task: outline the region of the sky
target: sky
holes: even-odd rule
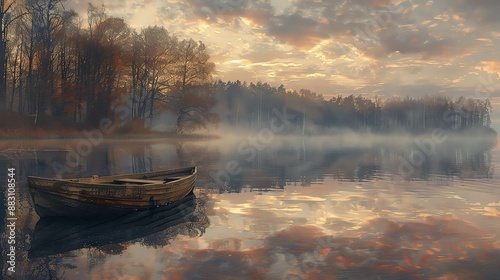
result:
[[[307,88],[326,96],[353,94],[389,98],[396,95],[411,96],[441,94],[482,98],[491,98],[496,105],[500,104],[500,31],[500,1],[496,0],[322,0],[144,0],[122,1],[103,0],[91,2],[95,5],[104,4],[111,16],[122,17],[134,28],[139,29],[151,25],[165,26],[171,33],[183,38],[190,38],[203,41],[207,46],[212,59],[217,68],[215,79],[254,82],[261,81],[276,86],[283,84],[288,88],[297,90]],[[81,15],[85,15],[88,1],[68,0],[65,4],[66,9],[74,9]]]

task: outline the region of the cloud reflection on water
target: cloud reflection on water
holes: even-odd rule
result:
[[[452,218],[439,218],[429,217],[419,222],[396,222],[381,218],[366,221],[359,231],[363,233],[360,237],[328,235],[320,228],[312,225],[293,226],[268,236],[263,241],[265,246],[243,250],[218,249],[186,250],[180,264],[167,270],[169,275],[176,279],[192,279],[209,274],[211,279],[274,279],[284,275],[315,279],[333,279],[346,277],[350,279],[367,279],[376,275],[385,279],[412,279],[450,277],[454,279],[492,279],[500,272],[500,268],[496,264],[500,255],[500,246],[488,233],[470,223]],[[320,256],[312,261],[318,261],[318,266],[300,266],[310,260],[311,256]],[[328,247],[323,248],[318,246],[320,239],[327,240]],[[224,242],[220,240],[213,243]]]
[[[361,186],[355,183],[343,183],[327,180],[325,184],[308,187],[286,187],[283,193],[272,193],[264,196],[252,193],[214,195],[216,212],[211,216],[212,226],[203,237],[207,246],[198,248],[181,248],[175,265],[169,262],[162,264],[171,267],[166,272],[170,279],[185,278],[194,279],[210,275],[210,279],[292,279],[296,278],[323,279],[370,279],[376,276],[382,279],[492,279],[500,273],[497,263],[500,258],[500,215],[498,211],[500,204],[494,195],[476,199],[467,195],[467,188],[429,188],[430,193],[422,196],[409,191],[392,193],[378,192],[376,185]],[[216,220],[230,223],[231,231],[226,229],[227,224]]]

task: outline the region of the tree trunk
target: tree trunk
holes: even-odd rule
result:
[[[0,33],[0,110],[2,110],[6,109],[6,75],[6,44],[4,36],[4,32],[3,27]],[[3,25],[3,12],[1,12],[0,15],[0,24]]]

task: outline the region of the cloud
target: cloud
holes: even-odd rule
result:
[[[269,27],[267,34],[275,38],[282,43],[287,43],[295,47],[302,49],[309,49],[317,44],[322,40],[329,38],[329,35],[321,29],[323,24],[313,19],[305,17],[298,13],[290,15],[283,15],[275,17]]]
[[[400,5],[401,1],[394,5],[389,0],[349,0],[332,2],[323,0],[311,2],[303,0],[293,1],[291,7],[279,15],[271,2],[267,0],[229,1],[217,0],[210,1],[198,0],[188,0],[183,2],[176,2],[176,5],[183,6],[186,13],[189,9],[196,19],[218,27],[230,26],[241,29],[241,23],[248,25],[256,32],[274,39],[279,42],[300,50],[310,49],[324,40],[355,36],[355,27],[363,28],[369,23],[366,21],[386,20],[388,16],[392,22],[401,22],[402,14],[409,5]],[[387,9],[378,18],[371,15],[374,10]]]
[[[262,62],[266,62],[276,60],[292,60],[296,62],[305,58],[304,53],[300,52],[292,53],[288,53],[279,49],[277,49],[275,45],[267,44],[263,45],[259,44],[255,44],[252,48],[245,53],[241,55],[241,58],[246,59],[254,63]]]
[[[449,38],[439,38],[430,34],[425,26],[410,27],[400,27],[392,25],[380,32],[380,42],[383,54],[375,52],[376,56],[380,56],[386,54],[398,53],[403,54],[419,54],[425,60],[434,57],[448,58],[451,57],[456,42]]]
[[[371,8],[378,8],[380,9],[387,8],[387,6],[393,1],[389,0],[350,0],[349,3],[357,4],[357,5],[370,7]]]
[[[500,23],[500,17],[498,16],[500,13],[500,2],[497,0],[477,0],[473,1],[467,0],[452,0],[450,6],[456,13],[462,17],[483,25],[489,25],[498,26],[496,24]]]
[[[192,14],[198,19],[213,23],[219,23],[222,21],[232,21],[239,18],[244,18],[261,25],[268,23],[274,12],[273,6],[268,1],[256,0],[188,0],[186,1],[177,2],[178,5],[184,5],[191,10]]]
[[[499,76],[500,76],[500,60],[495,60],[497,61],[482,61],[480,66],[475,68],[484,71],[491,74],[495,74]]]

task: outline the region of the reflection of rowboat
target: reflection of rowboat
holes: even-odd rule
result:
[[[194,195],[189,195],[169,205],[163,206],[143,211],[131,212],[119,217],[91,217],[83,219],[74,219],[66,217],[49,217],[40,219],[36,225],[28,254],[29,258],[33,258],[66,252],[82,248],[97,247],[122,243],[157,234],[159,243],[166,243],[177,234],[188,230],[181,227],[193,228],[192,224],[200,223],[199,227],[205,227],[209,225],[202,223],[206,220],[196,214],[197,200]],[[169,229],[176,229],[170,233]],[[162,235],[163,230],[167,232]],[[199,229],[203,232],[204,228]]]
[[[76,217],[106,215],[119,215],[138,210],[144,210],[171,203],[184,197],[193,191],[197,174],[197,167],[185,168],[143,173],[110,176],[70,179],[53,179],[29,176],[28,178],[30,191],[32,196],[36,211],[40,217],[53,216],[72,216]]]

